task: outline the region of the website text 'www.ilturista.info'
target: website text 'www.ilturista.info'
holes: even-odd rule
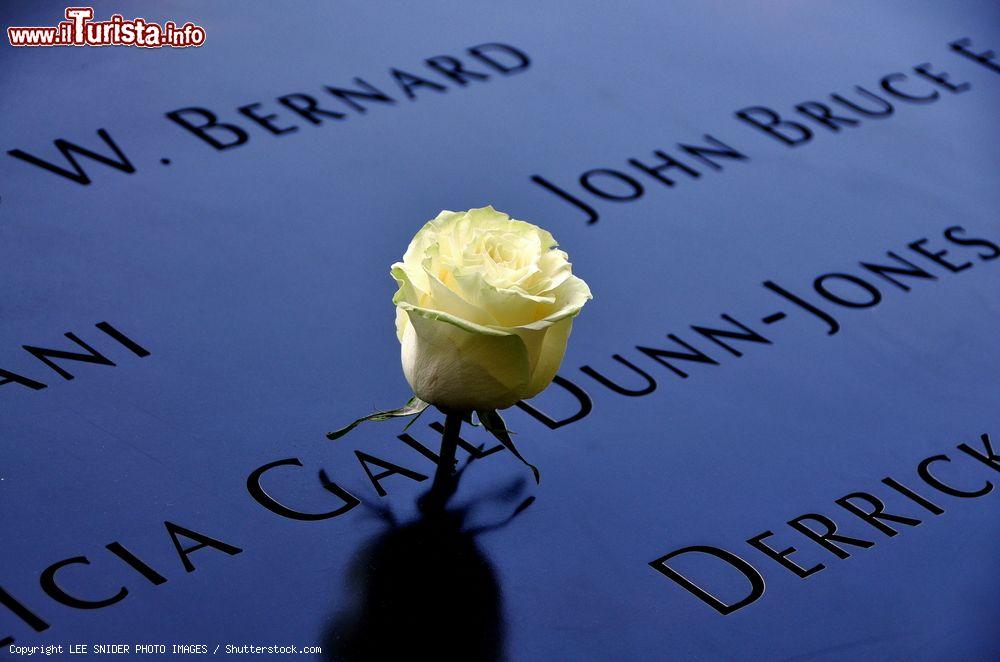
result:
[[[206,33],[204,27],[188,22],[179,27],[174,21],[168,21],[161,25],[139,17],[127,21],[121,14],[113,14],[108,21],[93,21],[95,11],[90,7],[67,7],[64,13],[66,20],[52,27],[34,26],[11,26],[6,29],[11,46],[20,47],[87,46],[133,46],[143,48],[157,48],[168,47],[175,48],[198,47],[205,43]]]

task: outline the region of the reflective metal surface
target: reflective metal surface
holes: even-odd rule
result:
[[[0,155],[0,243],[4,275],[0,309],[0,402],[1,634],[18,645],[149,644],[196,646],[321,646],[327,659],[392,659],[406,655],[474,659],[996,659],[998,468],[986,451],[1000,448],[998,405],[1000,244],[999,73],[949,45],[965,37],[969,53],[1000,49],[996,3],[537,3],[392,5],[368,2],[269,4],[175,2],[156,8],[98,2],[97,17],[144,11],[149,20],[193,21],[206,28],[206,45],[192,49],[0,47],[1,144],[75,173],[53,141],[60,138],[118,163],[118,167],[75,152],[89,185],[11,154]],[[332,443],[323,434],[374,408],[397,407],[410,396],[399,366],[388,269],[420,225],[443,208],[465,209],[487,204],[552,230],[596,295],[575,326],[559,384],[505,417],[522,452],[541,469],[541,483],[479,427],[462,429],[469,448],[483,447],[453,494],[427,507],[440,433],[430,412],[401,438],[403,423],[369,424]],[[65,6],[36,2],[3,5],[4,25],[55,25]],[[246,133],[245,143],[220,150],[192,128],[208,118],[199,108]],[[444,54],[489,78],[459,83],[425,61]],[[807,128],[811,137],[794,147],[767,131],[768,114]],[[326,87],[364,91],[365,82],[390,99],[336,96]],[[339,117],[297,113],[305,94]],[[677,579],[684,577],[733,610],[726,615]],[[77,353],[76,359],[42,353],[71,380],[23,346]],[[896,520],[865,519],[878,505],[851,493],[874,496]],[[764,593],[741,565],[704,547],[735,555],[759,574]],[[240,134],[217,126],[210,135],[225,144]],[[129,174],[99,128],[129,160]],[[855,123],[831,121],[811,102]]]

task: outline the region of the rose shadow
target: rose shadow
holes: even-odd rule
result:
[[[512,503],[522,495],[526,482],[522,477],[495,491],[457,507],[448,508],[468,463],[456,473],[442,471],[440,464],[431,488],[416,500],[418,517],[401,523],[387,507],[366,504],[387,528],[361,547],[352,560],[346,578],[346,593],[354,602],[334,615],[324,632],[322,646],[327,660],[369,660],[410,659],[417,654],[439,660],[500,660],[504,658],[505,627],[502,592],[494,566],[477,543],[477,536],[506,526],[534,502],[534,496],[523,499],[507,518],[488,526],[466,527],[466,521],[474,508],[489,502]]]

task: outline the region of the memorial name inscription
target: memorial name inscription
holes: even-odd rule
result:
[[[734,116],[747,126],[787,147],[804,146],[812,141],[817,131],[835,133],[856,127],[869,120],[886,119],[895,113],[895,104],[923,105],[938,101],[942,93],[959,94],[972,88],[969,82],[954,82],[947,72],[936,70],[928,63],[912,66],[910,73],[889,72],[878,79],[879,94],[856,84],[853,96],[836,92],[829,95],[830,102],[807,100],[793,106],[794,120],[768,106],[754,105],[735,111]],[[586,224],[596,223],[600,217],[598,206],[602,203],[626,203],[641,199],[652,188],[673,188],[682,181],[699,180],[706,171],[722,171],[724,161],[748,161],[746,152],[705,133],[704,144],[678,143],[672,152],[655,149],[650,157],[627,159],[628,168],[602,166],[586,170],[576,178],[579,190],[537,174],[530,176],[532,182],[584,214]],[[963,38],[948,44],[952,50],[998,73],[1000,68],[993,60],[993,51],[979,52],[970,51],[971,39]]]
[[[709,545],[695,545],[677,549],[650,562],[650,566],[672,580],[723,615],[728,615],[759,600],[765,593],[765,578],[756,566],[729,550]],[[896,537],[900,527],[916,527],[924,521],[915,516],[925,517],[924,512],[938,517],[946,511],[940,504],[891,477],[885,477],[880,482],[893,491],[895,514],[888,511],[882,496],[866,491],[855,491],[837,499],[833,502],[886,537]],[[737,600],[723,600],[670,565],[669,561],[692,555],[704,555],[725,563],[749,583],[749,593]],[[876,546],[875,540],[845,535],[833,518],[819,513],[807,513],[787,521],[788,526],[838,559],[848,559],[852,554],[845,548],[866,549]],[[988,480],[976,482],[967,478],[945,480],[931,470],[931,466],[952,462],[952,458],[942,453],[923,458],[917,465],[916,473],[922,483],[938,494],[964,500],[978,498],[993,492],[994,484]],[[746,540],[747,544],[802,580],[825,569],[826,565],[820,562],[805,568],[790,557],[800,550],[790,545],[777,549],[764,541],[780,534],[768,529]],[[989,434],[985,433],[980,436],[982,450],[961,442],[956,448],[964,454],[1000,473],[1000,455],[993,446]]]
[[[1000,243],[970,235],[961,225],[944,228],[940,244],[923,237],[906,243],[907,251],[887,251],[890,262],[862,259],[857,270],[821,274],[812,281],[813,296],[794,292],[768,279],[762,284],[789,310],[817,322],[828,337],[843,330],[834,312],[873,308],[883,301],[883,291],[910,293],[917,282],[927,284],[944,276],[965,273],[979,264],[994,263],[1000,256]],[[653,363],[664,368],[677,379],[690,379],[692,366],[721,366],[722,351],[731,358],[742,358],[745,346],[772,346],[774,341],[764,335],[764,327],[723,312],[724,328],[692,323],[685,338],[675,332],[666,334],[673,344],[668,348],[637,345],[633,348],[651,364],[645,369],[616,352],[611,358],[631,375],[627,380],[606,375],[588,364],[578,370],[611,393],[629,398],[647,396],[657,391],[660,377],[652,374]],[[269,513],[294,521],[315,522],[334,520],[353,511],[362,502],[319,467],[308,467],[297,457],[271,461],[251,471],[246,482],[248,494]],[[650,564],[724,615],[753,603],[763,595],[764,580],[756,568],[730,551],[711,546],[696,546],[677,549]],[[353,455],[379,498],[389,495],[388,485],[403,480],[410,484],[426,481],[441,458],[410,434],[402,433],[396,438],[415,452],[427,466],[406,467],[357,448]],[[724,601],[665,563],[669,560],[697,553],[727,562],[750,583],[751,593],[737,600]],[[90,566],[89,558],[83,554],[54,562],[42,570],[39,583],[43,593],[57,604],[85,610],[109,608],[128,597],[127,585],[109,591],[110,596],[99,600],[74,596],[56,582],[62,568]],[[332,498],[330,509],[320,512],[304,511],[264,487],[269,473],[294,469]],[[557,429],[584,419],[594,411],[595,401],[584,388],[562,375],[553,381],[576,402],[571,411],[546,412],[527,402],[518,403],[518,408],[549,429]],[[163,522],[186,574],[196,571],[190,556],[198,550],[216,550],[233,557],[245,550],[236,544],[168,521]],[[846,553],[838,544],[869,548],[875,542],[837,534],[835,521],[821,514],[810,513],[792,520],[788,525],[842,559]],[[889,536],[886,521],[914,527],[917,518],[889,513],[878,496],[859,491],[838,499],[836,503]],[[935,477],[930,465],[951,460],[945,455],[933,455],[919,463],[918,474],[925,484],[941,493],[963,499],[983,496],[993,490],[992,483],[972,489]],[[0,605],[37,633],[51,627],[40,609],[31,608],[0,586]],[[116,541],[103,546],[146,581],[158,586],[167,582],[167,577]],[[788,558],[796,549],[791,547],[776,551],[764,541],[775,534],[769,529],[746,542],[791,571],[808,576],[824,568],[821,563],[804,570]],[[983,452],[962,443],[958,450],[1000,471],[1000,461],[987,434],[982,435]],[[942,507],[899,482],[889,477],[881,482],[934,514]],[[502,446],[486,448],[464,439],[459,444],[471,457],[483,458],[501,453]],[[788,318],[784,308],[761,316],[759,324],[767,326]],[[441,435],[441,424],[433,421],[428,427],[436,435]],[[0,646],[9,645],[14,637],[0,639]],[[804,522],[818,523],[824,530],[818,531]],[[196,542],[185,547],[180,538]],[[952,255],[949,248],[965,252]],[[869,504],[865,510],[857,502]]]
[[[660,392],[665,381],[697,379],[698,371],[714,369],[753,350],[776,344],[767,332],[776,324],[802,321],[829,337],[842,332],[850,317],[902,293],[915,297],[932,282],[1000,262],[1000,244],[951,221],[938,237],[917,237],[875,257],[864,257],[842,271],[821,273],[809,282],[794,284],[767,279],[761,282],[771,304],[758,315],[721,313],[719,321],[695,323],[665,335],[669,343],[635,339],[638,344],[577,368],[584,378],[556,377],[558,403],[572,402],[568,411],[543,411],[538,404],[518,403],[520,410],[550,430],[586,419],[596,406],[612,406],[616,397],[637,398]],[[220,152],[241,146],[257,135],[281,137],[367,113],[370,108],[391,106],[429,94],[527,70],[530,60],[524,52],[501,43],[468,48],[466,60],[444,56],[426,59],[427,77],[395,69],[380,84],[356,77],[350,86],[279,96],[272,102],[247,102],[226,115],[201,105],[166,112],[167,118],[187,136]],[[783,113],[766,106],[750,106],[735,113],[741,125],[775,144],[793,147],[806,144],[820,131],[836,134],[868,120],[892,116],[895,103],[921,104],[966,91],[969,83],[953,80],[938,68],[918,64],[911,73],[891,72],[878,81],[882,94],[857,86],[854,94],[831,94],[829,103],[808,100]],[[109,553],[136,574],[130,579],[158,586],[172,578],[169,569],[156,568],[116,541],[82,546],[81,554],[46,565],[39,575],[39,595],[14,595],[0,587],[0,605],[27,629],[38,633],[50,627],[49,607],[95,610],[113,608],[129,595],[129,588],[103,574],[90,560]],[[747,150],[707,133],[701,140],[678,144],[673,152],[654,151],[656,161],[627,159],[628,167],[591,169],[579,177],[580,191],[572,192],[537,174],[531,182],[583,212],[589,224],[599,219],[598,203],[630,202],[644,196],[648,186],[673,187],[682,177],[693,181],[730,163],[750,161]],[[323,471],[294,457],[274,460],[251,471],[245,485],[253,500],[269,513],[296,521],[329,521],[351,512],[361,501]],[[723,615],[758,601],[765,588],[761,571],[729,550],[707,545],[676,549],[649,564]],[[897,505],[872,492],[854,492],[836,500],[837,506],[889,538],[927,517],[945,512],[940,502],[888,476],[881,481],[891,496],[917,512],[895,510]],[[79,157],[130,175],[138,169],[106,129],[97,131],[103,145],[84,147],[59,138],[53,143],[64,161],[49,161],[15,148],[9,156],[71,182],[87,186],[92,180]],[[440,434],[440,424],[434,422],[425,445],[405,432],[396,438],[415,452],[413,466],[402,466],[359,448],[353,455],[378,497],[388,496],[390,488],[426,481],[439,461],[430,440]],[[74,346],[26,345],[15,352],[34,367],[40,363],[66,381],[73,378],[69,365],[114,366],[100,345],[66,332]],[[198,531],[166,521],[165,545],[173,547],[186,574],[195,571],[192,554],[214,550],[233,557],[244,552],[230,541],[224,523]],[[699,555],[727,565],[751,586],[749,595],[720,598],[667,563]],[[787,522],[794,531],[838,558],[847,558],[847,548],[871,548],[875,541],[839,532],[833,518],[810,512]],[[991,492],[994,484],[941,478],[952,459],[943,453],[920,461],[916,473],[928,488],[953,499],[974,499]],[[323,512],[306,511],[265,487],[271,471],[297,471],[332,504]],[[746,544],[803,579],[825,568],[823,564],[794,563],[795,547],[766,542],[782,534],[767,530],[746,540]],[[4,360],[0,384],[37,391],[47,386],[39,375]],[[960,443],[958,459],[972,458],[1000,471],[1000,458],[986,433],[980,448]],[[954,53],[999,73],[991,52],[975,53],[968,38],[949,44]],[[95,594],[82,598],[59,584],[59,578],[77,571],[97,586]],[[104,321],[96,328],[138,357],[148,356],[149,351]],[[464,439],[460,446],[473,457],[503,456],[501,446],[485,448]],[[596,382],[608,403],[593,397],[582,386]],[[10,635],[0,640],[3,647],[15,640]]]
[[[531,65],[529,54],[511,45],[493,42],[467,48],[466,53],[471,62],[447,55],[431,57],[423,61],[430,78],[392,67],[386,82],[375,85],[357,76],[349,87],[324,86],[322,95],[294,92],[277,97],[270,107],[259,101],[238,106],[234,115],[220,119],[219,113],[203,106],[188,106],[164,113],[168,119],[218,152],[246,145],[254,132],[279,137],[294,134],[306,126],[317,127],[367,113],[371,106],[395,106],[402,99],[417,101],[420,93],[446,93],[449,88],[490,81],[493,76],[521,73]],[[969,82],[954,82],[949,74],[926,63],[913,66],[910,73],[890,72],[878,79],[879,94],[857,84],[853,97],[835,91],[827,103],[808,99],[794,106],[795,121],[765,105],[748,106],[733,113],[742,123],[790,148],[809,144],[818,129],[834,133],[859,126],[863,121],[888,118],[895,113],[895,103],[923,105],[939,100],[942,90],[953,95],[971,89]],[[590,225],[601,218],[595,205],[600,202],[623,203],[641,199],[649,186],[675,187],[679,177],[696,180],[708,169],[719,172],[722,160],[748,161],[748,154],[706,132],[703,145],[679,142],[673,155],[656,148],[652,153],[653,161],[627,158],[628,169],[601,167],[589,169],[578,176],[579,192],[539,174],[530,175],[530,181],[582,212]],[[139,169],[105,127],[96,132],[103,145],[84,146],[59,137],[52,142],[64,162],[53,162],[19,148],[7,150],[11,157],[86,187],[93,180],[77,157],[85,158],[125,174],[134,174]],[[950,50],[999,74],[993,51],[974,52],[970,38],[962,38],[949,43]],[[159,162],[166,167],[174,161],[165,155]]]
[[[64,380],[71,381],[76,377],[66,369],[66,362],[73,362],[114,367],[116,364],[106,356],[85,342],[72,332],[65,332],[65,337],[77,345],[83,352],[62,348],[41,347],[32,345],[23,345],[22,349],[29,355],[46,366]],[[136,356],[143,358],[150,355],[149,351],[106,321],[95,324],[96,327]],[[0,386],[13,384],[36,391],[48,388],[47,384],[24,374],[6,369],[0,367]]]
[[[296,92],[277,97],[269,107],[263,102],[249,102],[236,108],[235,115],[220,119],[218,112],[202,106],[188,106],[164,113],[169,120],[215,150],[224,151],[248,144],[253,133],[278,137],[297,133],[301,127],[316,127],[366,114],[372,105],[387,107],[399,105],[401,98],[414,103],[425,93],[442,94],[453,88],[465,87],[471,82],[487,82],[496,75],[508,76],[528,70],[531,60],[524,51],[503,43],[485,43],[466,49],[467,61],[446,54],[427,58],[423,63],[427,70],[425,76],[391,67],[385,81],[376,86],[367,79],[354,77],[350,87],[326,85],[320,94]],[[88,186],[93,180],[77,157],[85,158],[125,174],[136,174],[138,167],[106,128],[101,128],[96,131],[103,145],[85,146],[60,138],[52,141],[64,163],[55,163],[21,149],[11,149],[7,153],[12,157],[79,185]],[[159,159],[163,166],[171,166],[172,159],[165,156]]]
[[[741,358],[748,346],[771,346],[775,342],[765,335],[766,327],[788,319],[786,310],[816,321],[827,336],[838,334],[842,328],[837,309],[852,310],[868,309],[878,306],[884,299],[883,291],[912,292],[914,283],[935,281],[942,275],[966,272],[979,263],[991,263],[1000,257],[1000,243],[972,236],[961,225],[943,229],[942,238],[951,246],[966,251],[967,258],[951,256],[951,252],[925,237],[907,243],[908,252],[886,251],[889,262],[870,258],[859,261],[857,271],[822,273],[812,281],[812,290],[819,299],[796,290],[797,294],[771,280],[763,281],[763,287],[775,295],[784,307],[759,317],[759,321],[741,320],[727,313],[719,314],[725,325],[691,324],[688,331],[666,333],[671,343],[668,347],[634,345],[637,355],[631,360],[619,353],[611,354],[613,361],[626,368],[625,377],[609,376],[588,364],[579,368],[580,372],[612,393],[627,397],[648,396],[657,390],[662,377],[652,374],[653,363],[665,368],[676,378],[689,379],[694,366],[720,366],[725,358]],[[283,467],[303,467],[298,458],[285,458],[263,465],[252,472],[247,483],[249,493],[268,510],[283,517],[303,521],[320,521],[343,515],[361,502],[333,481],[321,479],[321,487],[338,497],[337,508],[323,513],[302,512],[284,504],[264,489],[262,479],[268,472]],[[519,402],[516,406],[549,429],[557,429],[583,419],[594,410],[594,400],[583,387],[567,378],[564,365],[562,372],[553,382],[569,394],[573,407],[554,416],[526,402]],[[357,449],[354,455],[379,497],[389,494],[384,482],[395,476],[419,483],[427,480],[432,471],[406,467]],[[405,432],[396,438],[436,466],[438,456]],[[461,448],[474,457],[484,457],[501,451],[502,447],[496,446],[485,451],[464,440]],[[439,436],[442,427],[436,422],[429,426]]]

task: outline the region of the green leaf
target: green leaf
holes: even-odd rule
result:
[[[411,416],[415,417],[414,420],[425,410],[431,405],[414,396],[401,408],[386,411],[376,412],[367,416],[357,419],[347,426],[336,431],[327,433],[327,438],[331,440],[335,440],[343,436],[352,430],[360,424],[369,421],[383,421],[390,420],[394,418]]]
[[[540,483],[540,472],[535,466],[527,461],[520,453],[514,444],[503,420],[499,413],[495,410],[489,411],[484,410],[476,412],[479,419],[487,430],[497,438],[505,448],[511,452],[514,456],[531,469],[537,484]]]

